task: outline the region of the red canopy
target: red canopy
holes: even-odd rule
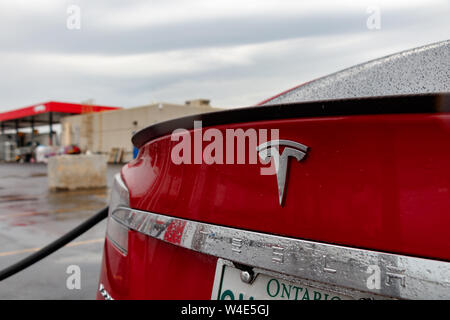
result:
[[[49,124],[50,122],[55,123],[59,123],[61,118],[65,116],[93,112],[98,112],[119,109],[119,107],[102,106],[96,105],[59,102],[49,101],[51,102],[42,103],[6,112],[0,113],[0,121],[5,129],[16,128],[16,123],[18,128],[29,127],[33,124],[34,126],[45,125]]]
[[[5,128],[15,128],[16,120],[18,120],[18,127],[22,128],[25,127],[29,127],[32,122],[37,126],[49,124],[50,114],[51,112],[52,122],[56,123],[60,122],[61,117],[71,115],[83,113],[120,109],[117,107],[112,107],[92,105],[73,103],[50,101],[49,102],[41,103],[27,107],[0,113],[0,120]]]

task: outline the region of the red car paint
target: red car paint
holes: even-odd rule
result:
[[[216,263],[216,258],[204,255],[150,238],[130,230],[129,239],[129,245],[131,249],[126,257],[107,240],[105,241],[104,254],[100,281],[107,289],[114,299],[210,299]],[[97,299],[103,299],[98,292]]]
[[[178,142],[170,140],[170,134],[147,142],[140,150],[138,158],[126,165],[122,171],[122,176],[130,192],[130,204],[132,208],[210,223],[316,241],[388,252],[445,260],[450,260],[450,243],[447,239],[447,231],[450,224],[450,115],[446,113],[425,114],[358,115],[331,117],[303,118],[222,125],[215,127],[223,132],[225,128],[279,129],[281,139],[288,139],[310,146],[307,158],[301,162],[290,162],[284,207],[278,203],[276,176],[262,176],[260,172],[261,164],[208,165],[204,164],[176,165],[171,161],[171,149]],[[124,256],[106,240],[100,281],[115,299],[210,299],[213,282],[216,258],[187,250],[129,231],[128,256]]]

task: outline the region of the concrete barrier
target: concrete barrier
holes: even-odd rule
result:
[[[78,189],[101,188],[106,187],[106,172],[107,168],[106,157],[102,155],[62,155],[49,158],[48,165],[48,182],[50,190],[73,190]]]

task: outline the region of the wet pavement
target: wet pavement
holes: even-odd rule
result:
[[[107,204],[109,188],[92,190],[50,192],[47,188],[47,166],[43,164],[20,164],[0,163],[0,269],[5,268],[56,239],[88,218]],[[0,283],[0,299],[95,299],[98,282],[106,224],[104,220],[68,245],[25,270],[5,280]],[[68,289],[66,283],[71,274],[67,273],[67,268],[73,264],[80,268],[81,289]],[[108,186],[111,186],[114,174],[120,171],[121,165],[108,166]]]

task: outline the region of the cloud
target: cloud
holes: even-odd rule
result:
[[[285,1],[271,0],[234,1],[183,0],[163,1],[126,1],[112,0],[34,1],[30,4],[24,1],[3,0],[0,4],[0,67],[3,75],[0,79],[0,109],[8,109],[48,100],[79,101],[94,97],[97,103],[115,105],[134,106],[160,100],[178,102],[197,97],[210,98],[215,105],[230,107],[250,105],[302,82],[372,59],[398,51],[446,39],[450,33],[448,1],[338,1],[330,0],[308,1]],[[368,4],[381,6],[381,31],[371,31],[366,28],[367,9]],[[79,5],[81,9],[81,30],[66,29],[67,5]]]

